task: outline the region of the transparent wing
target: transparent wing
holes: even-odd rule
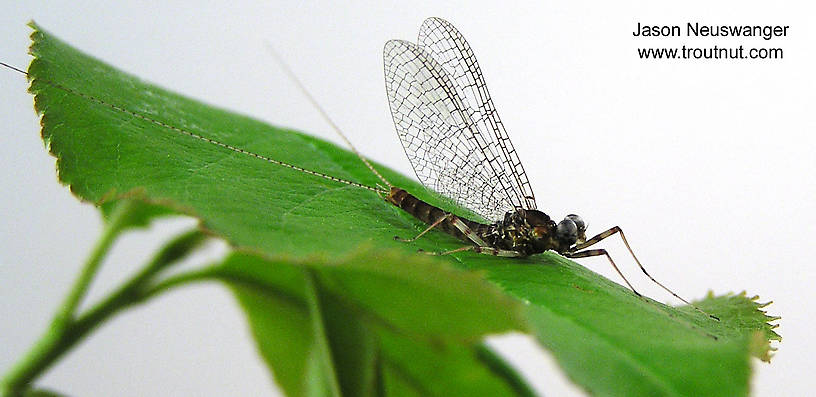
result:
[[[507,189],[503,180],[508,179],[507,168],[502,164],[504,160],[493,145],[488,144],[483,132],[472,117],[472,110],[462,89],[457,86],[442,66],[425,50],[412,43],[399,40],[391,40],[385,44],[384,55],[386,89],[393,119],[399,138],[420,182],[446,197],[489,220],[497,220],[514,207],[522,205],[514,191]]]
[[[502,160],[497,163],[502,167],[500,174],[506,176],[499,181],[513,199],[514,204],[527,209],[536,209],[536,202],[528,178],[492,101],[479,65],[471,48],[459,31],[448,22],[439,18],[427,18],[420,28],[417,45],[430,54],[440,64],[464,95],[463,102],[470,106],[467,111],[471,119],[482,133],[480,145],[499,155]]]

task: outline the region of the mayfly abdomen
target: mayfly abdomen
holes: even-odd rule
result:
[[[396,187],[391,187],[390,191],[386,198],[387,201],[423,222],[429,225],[432,225],[444,218],[448,217],[449,213],[418,198],[412,195],[403,189]],[[463,223],[471,230],[475,232],[488,226],[467,219],[456,217],[452,217],[442,221],[436,226],[443,231],[457,238],[467,242],[472,242],[471,238],[467,236],[458,228],[453,224],[452,220],[457,220]]]

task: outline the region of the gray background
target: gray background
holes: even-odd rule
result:
[[[747,291],[775,301],[768,310],[783,317],[779,331],[785,339],[771,366],[755,361],[754,395],[803,395],[814,390],[807,368],[816,352],[812,339],[814,324],[813,293],[814,180],[814,52],[813,11],[804,3],[768,6],[766,2],[685,2],[667,5],[650,2],[541,2],[537,4],[397,2],[332,6],[323,3],[179,2],[169,5],[146,5],[141,2],[5,2],[0,8],[0,59],[25,68],[29,18],[89,54],[172,90],[279,125],[293,127],[335,141],[339,140],[266,54],[264,41],[273,42],[317,98],[367,156],[407,173],[412,173],[394,133],[383,88],[381,47],[390,38],[414,39],[424,17],[441,15],[459,28],[474,47],[495,102],[530,175],[540,206],[555,217],[575,211],[589,221],[591,232],[619,224],[653,274],[687,297],[700,298],[711,288],[717,293]],[[215,284],[179,290],[108,323],[44,376],[39,384],[77,395],[274,395],[268,373],[257,357],[242,316],[227,292]],[[97,213],[55,182],[54,161],[43,149],[24,77],[0,69],[0,182],[0,372],[4,370],[36,340],[76,273],[100,230]],[[636,39],[630,35],[638,21],[653,24],[685,24],[688,20],[714,24],[790,24],[789,37],[780,39]],[[118,243],[93,286],[90,299],[97,298],[138,266],[162,239],[194,223],[185,220],[163,222],[148,232],[130,234]],[[635,47],[680,45],[779,46],[786,51],[782,61],[640,61]],[[537,389],[550,395],[580,395],[547,356],[522,335],[499,337],[493,342],[526,374]],[[676,303],[641,276],[618,240],[605,243],[638,288],[657,299]],[[582,263],[618,282],[605,260],[585,259]]]

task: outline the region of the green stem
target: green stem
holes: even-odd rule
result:
[[[139,291],[154,275],[204,239],[204,235],[198,230],[184,234],[165,245],[146,267],[85,313],[77,318],[71,310],[71,316],[65,317],[67,306],[76,305],[84,294],[82,290],[86,288],[95,271],[88,271],[89,268],[96,267],[106,251],[105,244],[98,243],[80,278],[75,285],[48,331],[23,358],[3,379],[0,388],[2,395],[14,395],[25,389],[32,381],[92,331],[119,311],[133,304],[141,301]],[[108,248],[113,240],[110,236],[109,230],[122,229],[122,221],[131,207],[128,206],[121,211],[117,208],[100,242],[106,239]]]
[[[155,296],[165,293],[172,289],[192,282],[211,281],[219,278],[208,268],[203,268],[180,273],[164,279],[148,288],[141,291],[139,299],[142,300],[148,300]]]
[[[282,289],[278,289],[271,285],[251,276],[239,273],[225,272],[220,268],[203,268],[174,275],[144,289],[139,292],[138,300],[148,300],[155,296],[166,292],[177,287],[193,282],[216,281],[221,281],[229,285],[239,285],[245,288],[252,289],[260,293],[285,302],[308,311],[308,307],[301,297]]]
[[[123,200],[117,204],[104,228],[102,235],[95,245],[90,256],[83,267],[78,278],[53,319],[49,333],[61,334],[64,329],[73,322],[75,313],[79,305],[110,247],[122,230],[135,204],[130,200]]]
[[[90,255],[83,266],[79,276],[52,320],[46,332],[35,344],[32,348],[6,375],[0,383],[0,391],[5,395],[10,395],[17,392],[48,366],[50,362],[51,352],[57,350],[63,341],[66,330],[73,322],[75,312],[81,300],[84,296],[94,276],[110,247],[122,229],[134,204],[127,199],[118,203],[104,229],[102,235],[95,245]]]
[[[28,387],[30,383],[87,335],[118,311],[130,306],[125,295],[113,295],[101,304],[96,306],[64,328],[60,334],[50,332],[46,334],[24,358],[21,362],[12,369],[3,380],[2,395],[7,396],[16,395]]]

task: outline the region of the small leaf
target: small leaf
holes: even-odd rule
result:
[[[471,297],[462,292],[451,296],[445,291],[449,282],[445,277],[430,278],[420,271],[398,271],[406,257],[400,254],[364,251],[340,261],[313,258],[306,260],[279,259],[269,260],[246,254],[232,254],[222,265],[206,270],[210,275],[229,284],[246,312],[259,349],[281,387],[291,396],[312,395],[320,390],[329,390],[325,364],[328,359],[343,395],[376,396],[382,387],[394,391],[406,379],[421,390],[436,390],[435,395],[451,395],[466,390],[493,390],[492,395],[525,396],[526,386],[492,360],[487,360],[478,345],[480,338],[489,333],[505,331],[521,325],[486,315],[500,308],[511,313],[519,311],[518,304],[496,293],[495,289],[471,272],[451,269],[431,259],[418,269],[436,274],[451,274],[470,290]],[[349,280],[360,275],[361,269],[392,287],[391,291],[354,291],[349,294],[338,288],[337,280]],[[437,296],[457,307],[439,318],[433,306],[417,306],[408,310],[399,307],[407,291],[420,295]],[[304,282],[305,272],[311,273],[316,294],[315,303],[310,303],[308,283]],[[482,313],[482,321],[478,324],[469,319]],[[319,321],[322,330],[315,332],[314,321]],[[382,301],[382,307],[370,305],[373,300]],[[327,343],[330,351],[327,358],[322,343]],[[451,330],[437,332],[446,323]],[[422,322],[439,324],[430,327]],[[439,392],[449,387],[447,394]],[[327,280],[336,285],[327,286]],[[316,337],[327,339],[321,342]]]
[[[406,255],[398,251],[382,251],[373,254],[356,256],[339,265],[315,263],[325,287],[334,293],[350,301],[361,310],[370,312],[374,321],[386,321],[390,327],[417,334],[444,338],[469,339],[475,342],[486,333],[501,333],[512,329],[525,330],[526,325],[519,303],[484,282],[480,274],[473,272],[465,272],[446,266],[440,266],[440,260],[427,256]]]
[[[520,303],[501,294],[498,289],[483,280],[478,273],[454,269],[443,262],[424,257],[407,267],[406,262],[417,258],[395,251],[363,250],[338,260],[315,257],[304,259],[283,258],[268,260],[249,254],[234,254],[220,266],[207,271],[221,279],[236,283],[274,288],[274,293],[281,299],[306,304],[306,287],[302,279],[302,267],[311,268],[317,278],[324,298],[328,297],[340,301],[362,321],[423,338],[444,339],[467,342],[480,340],[483,335],[526,329]],[[427,302],[429,297],[439,302],[439,306]]]
[[[386,390],[388,395],[445,396],[531,396],[530,388],[514,379],[506,377],[506,373],[487,363],[484,358],[482,347],[478,344],[430,343],[404,337],[387,330],[381,330],[380,337],[382,345]]]
[[[269,293],[263,287],[253,288],[245,284],[233,284],[231,288],[247,316],[260,355],[274,374],[276,382],[288,396],[308,396],[306,379],[318,379],[317,363],[310,362],[314,358],[312,354],[313,337],[310,325],[309,315],[304,302],[289,300],[278,295]]]
[[[315,271],[306,271],[306,277],[312,281],[314,297],[310,302],[315,301],[310,312],[314,322],[316,316],[321,316],[312,330],[316,338],[326,338],[323,342],[328,349],[328,354],[323,357],[323,361],[333,364],[329,367],[334,371],[332,378],[337,380],[343,396],[375,396],[378,382],[376,378],[379,352],[378,340],[370,328],[365,322],[359,312],[351,305],[347,305],[344,299],[339,299],[329,293],[316,277]]]

